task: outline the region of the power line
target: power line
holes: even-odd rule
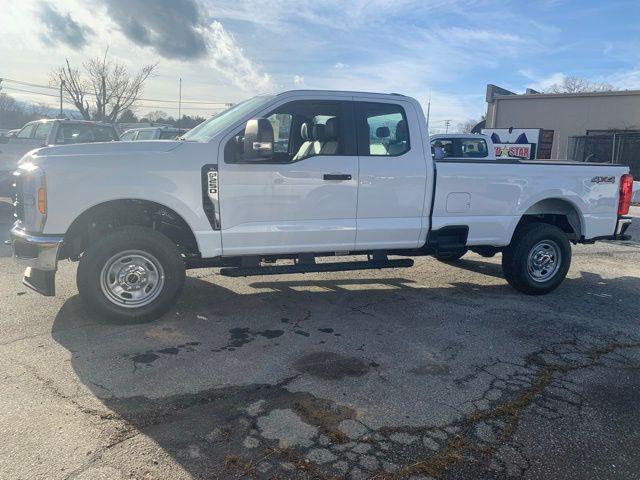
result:
[[[3,90],[9,90],[11,91],[25,93],[55,98],[59,98],[59,95],[40,92],[13,87],[3,86]],[[143,105],[137,104],[135,108],[161,109],[170,110],[179,110],[179,106],[151,105]],[[224,109],[224,107],[182,107],[182,110],[214,111],[219,111]],[[75,105],[71,102],[65,100],[66,105]],[[141,101],[145,101],[142,98]]]
[[[20,85],[33,87],[53,90],[57,90],[59,88],[48,85],[44,85],[1,77],[3,81]],[[229,106],[232,102],[226,101],[182,100],[181,103],[198,104],[211,104]],[[160,99],[139,98],[140,101],[147,101],[163,103],[180,103],[180,100]],[[81,92],[86,95],[94,95],[94,92]],[[33,94],[37,92],[29,92]]]

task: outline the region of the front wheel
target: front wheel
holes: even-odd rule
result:
[[[517,231],[511,244],[503,250],[502,261],[502,266],[505,277],[509,284],[516,289],[526,294],[535,295],[545,294],[555,289],[565,278],[571,264],[571,247],[567,235],[560,229],[553,225],[541,223],[530,223]]]
[[[105,318],[122,322],[142,322],[156,319],[171,308],[180,294],[184,283],[185,275],[184,263],[174,244],[167,237],[152,229],[142,227],[132,226],[118,229],[108,234],[89,247],[81,258],[77,273],[77,286],[83,300],[89,308]]]

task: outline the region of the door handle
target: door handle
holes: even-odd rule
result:
[[[324,180],[351,180],[352,176],[349,174],[324,174],[323,177]]]

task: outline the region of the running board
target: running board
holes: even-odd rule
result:
[[[240,277],[264,275],[276,275],[302,273],[348,271],[374,269],[397,268],[406,268],[414,265],[413,259],[394,259],[396,260],[376,261],[346,262],[340,262],[313,264],[273,265],[258,267],[246,267],[224,268],[220,269],[220,274],[229,277]]]

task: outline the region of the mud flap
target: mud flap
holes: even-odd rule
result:
[[[28,266],[25,271],[23,280],[23,284],[41,294],[45,296],[55,296],[55,271],[47,271],[39,270]]]

